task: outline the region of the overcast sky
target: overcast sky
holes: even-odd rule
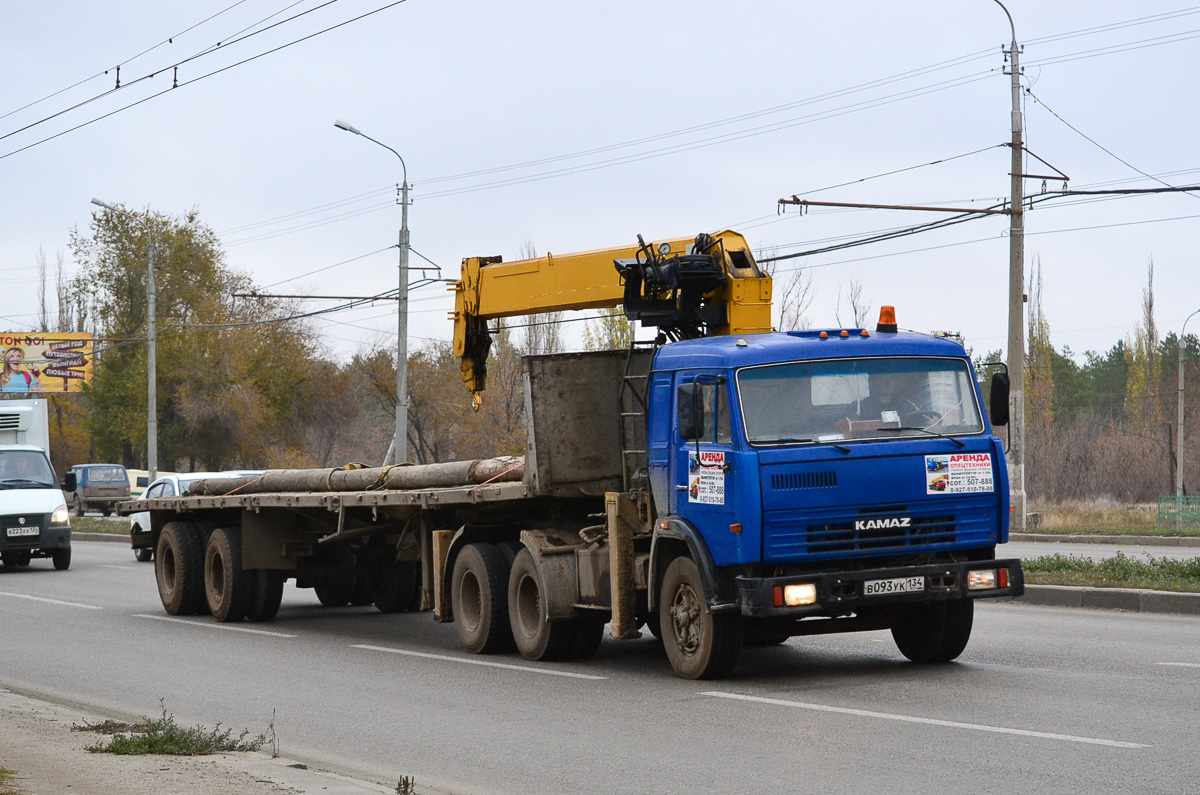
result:
[[[221,239],[230,263],[273,292],[370,296],[396,287],[399,162],[391,152],[332,126],[343,118],[404,156],[413,190],[409,218],[414,268],[431,260],[453,278],[465,256],[578,251],[728,228],[743,232],[757,249],[789,254],[943,217],[925,212],[818,210],[778,214],[777,199],[795,194],[831,201],[989,207],[1009,196],[1010,83],[1000,48],[1011,38],[1008,19],[994,0],[787,2],[485,2],[481,0],[193,0],[189,2],[5,2],[0,17],[0,296],[0,330],[24,330],[37,324],[37,251],[75,271],[67,237],[91,223],[92,198],[177,215],[194,208]],[[1200,183],[1196,78],[1200,61],[1200,6],[1163,2],[1007,0],[1024,53],[1026,146],[1048,165],[1031,160],[1027,172],[1069,175],[1071,188],[1145,188]],[[1041,260],[1045,309],[1057,348],[1105,350],[1134,330],[1151,257],[1160,331],[1176,331],[1200,302],[1196,241],[1200,223],[1200,194],[1048,201],[1027,215],[1027,268]],[[846,292],[856,280],[873,307],[894,303],[902,328],[959,330],[977,352],[1006,346],[1008,254],[1007,217],[989,216],[943,230],[779,262],[778,281],[811,267],[817,294],[809,314],[816,327],[849,324]],[[395,339],[394,303],[383,302],[314,321],[333,357]],[[410,346],[452,336],[446,287],[435,284],[412,291]]]

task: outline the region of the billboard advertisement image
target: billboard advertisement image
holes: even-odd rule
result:
[[[48,393],[81,392],[85,383],[90,383],[92,376],[93,337],[91,333],[49,332],[0,332],[0,349],[3,365],[0,369],[0,393]]]

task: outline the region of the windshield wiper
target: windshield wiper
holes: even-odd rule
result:
[[[804,443],[814,443],[828,445],[833,447],[847,454],[851,452],[851,448],[831,441],[818,439],[806,438],[781,437],[764,440],[760,443],[771,444]]]
[[[960,440],[954,437],[921,427],[909,426],[900,426],[898,427],[882,427],[874,429],[876,431],[915,431],[925,433],[952,441],[960,448],[967,446]]]

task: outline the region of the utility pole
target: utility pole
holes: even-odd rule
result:
[[[157,479],[157,440],[156,359],[156,286],[154,278],[154,242],[152,221],[148,211],[144,221],[148,250],[148,268],[146,294],[147,308],[147,331],[148,343],[147,366],[147,459],[148,483]],[[122,213],[134,219],[138,216],[120,207],[111,204],[94,197],[92,203],[114,213]]]
[[[1178,377],[1176,438],[1175,495],[1177,499],[1177,509],[1182,517],[1182,502],[1184,481],[1183,476],[1184,422],[1185,346],[1186,336],[1186,328],[1188,321],[1200,311],[1199,309],[1189,315],[1185,320],[1182,327],[1178,343]]]
[[[1012,109],[1010,231],[1008,354],[1008,372],[1010,380],[1010,432],[1008,458],[1012,512],[1016,530],[1025,531],[1027,510],[1024,471],[1025,449],[1024,378],[1025,341],[1024,314],[1025,293],[1024,268],[1023,126],[1021,107],[1019,48],[1011,15],[1000,0],[995,0],[1008,17],[1012,33],[1011,46],[1007,52],[1010,62]]]

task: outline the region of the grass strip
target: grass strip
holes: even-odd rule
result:
[[[220,724],[210,730],[199,725],[189,728],[179,726],[163,706],[161,717],[153,720],[147,717],[134,724],[111,720],[72,726],[75,731],[88,731],[110,736],[107,742],[103,740],[86,748],[89,752],[125,755],[159,754],[166,755],[204,755],[225,752],[247,752],[260,750],[266,740],[265,734],[251,737],[245,728],[235,739],[231,728],[222,729]]]
[[[117,521],[88,516],[82,517],[72,516],[70,520],[72,532],[102,533],[113,535],[120,535],[128,537],[130,532],[130,524],[127,518]]]
[[[15,789],[14,780],[18,777],[14,771],[0,766],[0,795],[18,795],[19,790]]]
[[[1028,584],[1149,589],[1153,590],[1179,592],[1200,592],[1200,558],[1181,560],[1168,558],[1135,560],[1118,551],[1116,556],[1097,561],[1079,556],[1057,554],[1025,560],[1023,564]]]

